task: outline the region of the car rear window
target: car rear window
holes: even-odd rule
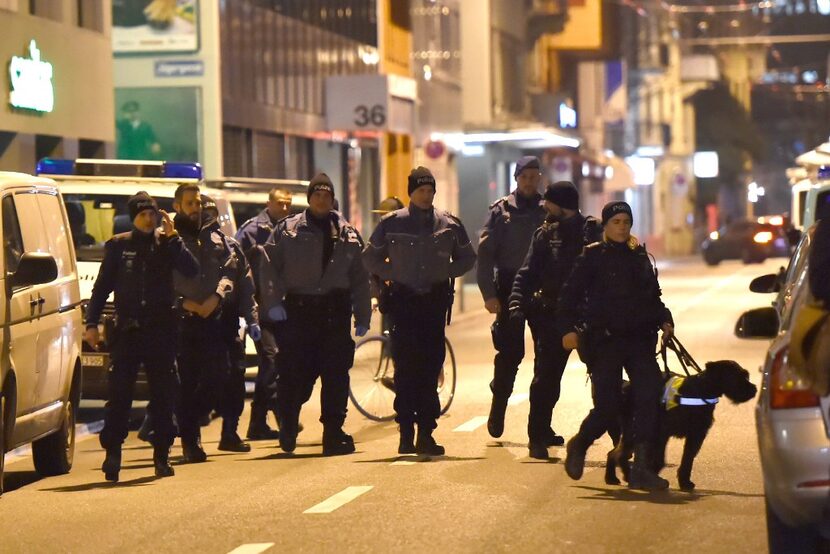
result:
[[[816,220],[823,219],[830,216],[830,190],[820,192],[817,196],[816,211]]]

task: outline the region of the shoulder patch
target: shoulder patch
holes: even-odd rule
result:
[[[509,198],[508,196],[503,196],[492,203],[489,207],[489,209],[493,209],[501,203],[505,206]]]

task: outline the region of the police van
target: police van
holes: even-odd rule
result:
[[[105,242],[114,235],[132,230],[132,225],[127,206],[128,197],[143,189],[157,201],[159,208],[172,213],[175,190],[181,184],[199,184],[202,178],[202,167],[196,163],[186,163],[84,159],[71,160],[46,158],[37,163],[37,173],[55,181],[64,199],[75,250],[80,281],[80,295],[84,306],[88,302],[103,259]],[[112,363],[106,342],[114,327],[114,306],[112,294],[108,299],[102,319],[101,328],[102,345],[97,352],[84,343],[82,359],[83,371],[83,397],[90,399],[107,399],[107,374]],[[205,191],[216,203],[221,230],[232,237],[236,231],[236,223],[229,203],[223,192],[218,190]],[[136,382],[135,399],[147,399],[149,391],[143,371]]]
[[[816,182],[806,192],[804,199],[804,207],[802,224],[804,229],[808,229],[818,220],[830,217],[830,165],[818,168]]]
[[[31,442],[35,469],[42,475],[66,474],[73,465],[76,415],[81,392],[81,340],[83,328],[77,266],[64,203],[53,181],[18,173],[0,172],[0,214],[4,252],[0,260],[0,294],[3,306],[0,322],[4,331],[0,340],[0,489],[2,494],[5,452]]]

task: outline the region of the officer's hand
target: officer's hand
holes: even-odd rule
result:
[[[172,220],[169,214],[164,210],[158,210],[162,218],[162,233],[167,236],[174,234],[174,225]]]
[[[578,336],[576,332],[570,332],[562,337],[562,345],[564,349],[569,351],[577,348],[578,344]]]
[[[664,323],[661,327],[662,333],[663,333],[662,338],[662,343],[665,344],[673,337],[674,333],[674,328],[672,324],[668,323]]]
[[[187,311],[196,314],[200,314],[201,310],[201,305],[193,300],[187,299],[182,300],[182,308]]]
[[[368,332],[369,331],[369,327],[364,326],[360,325],[356,325],[355,328],[355,334],[357,337],[361,337],[365,336]]]
[[[99,330],[97,326],[87,328],[84,332],[83,339],[89,346],[96,350],[98,349],[98,345],[100,341],[100,335]]]
[[[371,306],[371,310],[374,312],[378,310],[379,303],[378,299],[374,297],[372,297],[370,301]]]
[[[200,308],[199,315],[204,318],[209,318],[216,310],[218,308],[220,299],[218,295],[213,294],[201,304]]]
[[[501,311],[501,305],[499,299],[495,297],[485,300],[485,308],[489,313],[496,314]]]
[[[253,341],[258,342],[261,338],[262,334],[260,325],[256,323],[248,325],[248,334]]]
[[[273,307],[268,310],[268,316],[270,320],[275,321],[283,321],[287,320],[287,314],[285,309],[282,305],[278,305]]]

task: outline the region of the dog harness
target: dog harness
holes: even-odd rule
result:
[[[662,402],[665,404],[667,411],[679,405],[692,406],[704,406],[717,404],[719,400],[717,397],[713,398],[703,398],[685,397],[681,396],[679,390],[686,377],[676,376],[672,376],[666,383],[663,394]]]

